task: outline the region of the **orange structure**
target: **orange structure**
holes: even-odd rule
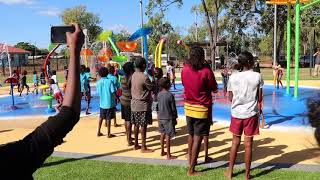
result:
[[[118,48],[122,51],[125,52],[132,52],[136,50],[138,43],[136,41],[133,41],[129,42],[118,42],[116,43]]]
[[[100,62],[105,62],[109,61],[113,54],[111,49],[107,48],[102,48],[104,49],[100,50],[97,57]]]

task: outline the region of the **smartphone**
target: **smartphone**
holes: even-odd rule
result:
[[[73,26],[52,26],[51,29],[51,43],[60,44],[66,44],[67,42],[66,36],[66,32],[71,32],[71,33],[75,32],[75,27]]]

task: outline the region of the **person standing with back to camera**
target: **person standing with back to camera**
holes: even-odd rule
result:
[[[184,87],[185,112],[186,116],[188,132],[189,133],[188,142],[188,176],[195,176],[200,174],[194,170],[196,165],[202,141],[205,136],[209,136],[210,127],[212,123],[212,93],[217,91],[217,83],[214,75],[212,71],[209,67],[205,62],[205,57],[203,47],[195,46],[190,49],[190,58],[186,62],[181,73],[182,83]]]

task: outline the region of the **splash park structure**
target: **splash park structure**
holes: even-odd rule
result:
[[[286,59],[287,57],[286,88],[286,95],[290,95],[290,74],[291,68],[290,70],[291,64],[291,40],[292,12],[292,6],[295,5],[295,52],[294,57],[295,61],[294,86],[294,93],[293,93],[295,98],[298,98],[299,92],[299,69],[300,49],[300,45],[301,19],[301,12],[302,12],[307,9],[311,8],[315,5],[320,3],[320,0],[267,0],[266,2],[267,4],[282,5],[286,5],[288,8],[287,13],[287,54]]]
[[[282,89],[275,91],[274,90],[272,85],[266,85],[264,88],[264,113],[266,121],[266,127],[271,129],[280,127],[281,128],[296,127],[309,128],[309,123],[307,115],[307,99],[315,97],[319,89],[303,87],[299,89],[301,93],[299,98],[295,100],[288,96],[286,96],[286,90]],[[19,97],[15,96],[17,109],[13,110],[8,107],[11,105],[11,97],[7,95],[0,97],[0,120],[17,119],[33,119],[37,117],[45,118],[50,115],[54,115],[56,112],[48,112],[48,103],[40,99],[40,95],[32,95]],[[213,98],[214,107],[213,110],[213,121],[229,124],[230,118],[230,103],[226,97],[224,97],[223,92],[219,91]],[[185,116],[184,111],[183,88],[182,84],[177,84],[177,90],[170,89],[176,99],[177,108],[180,120]],[[92,87],[92,100],[90,110],[94,116],[99,113],[99,98],[95,87]],[[82,107],[86,106],[85,101],[82,101]],[[85,116],[84,109],[81,116]],[[120,105],[116,108],[120,109]],[[221,84],[219,88],[222,89]]]

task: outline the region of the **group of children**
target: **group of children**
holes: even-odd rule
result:
[[[100,97],[100,115],[97,136],[102,136],[101,127],[103,120],[106,120],[107,126],[107,137],[110,138],[115,136],[111,134],[111,120],[115,118],[115,108],[117,100],[119,96],[117,92],[120,87],[121,93],[120,101],[121,103],[121,113],[122,117],[125,121],[125,129],[128,146],[132,146],[136,150],[140,149],[142,153],[149,153],[154,151],[147,148],[146,141],[147,126],[152,124],[152,111],[156,111],[158,116],[159,128],[161,135],[161,155],[163,156],[167,155],[167,159],[175,159],[176,157],[172,156],[170,152],[170,138],[175,137],[175,126],[177,123],[177,112],[174,95],[170,93],[171,82],[169,78],[163,76],[162,68],[149,69],[148,73],[145,73],[147,67],[146,60],[140,57],[133,62],[126,62],[123,66],[124,75],[121,80],[121,87],[119,84],[117,79],[113,74],[115,69],[111,66],[99,68],[99,79],[97,83],[97,90]],[[138,137],[141,129],[141,147],[138,142]],[[166,141],[167,152],[164,151],[164,144]],[[132,126],[133,130],[134,138],[132,138]]]

